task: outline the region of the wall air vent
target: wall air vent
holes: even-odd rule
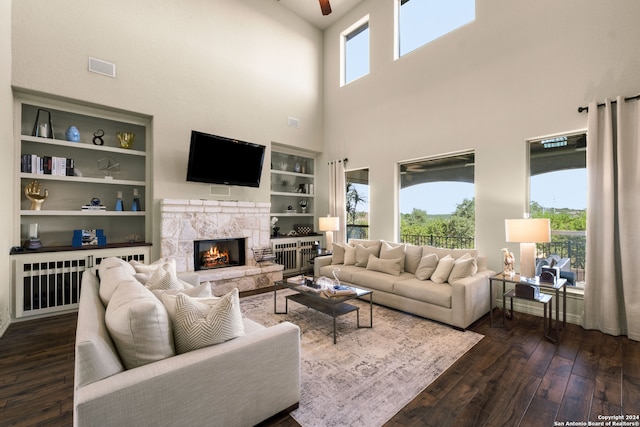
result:
[[[89,56],[89,60],[88,67],[89,71],[114,78],[116,73],[116,68],[115,64],[95,58]]]

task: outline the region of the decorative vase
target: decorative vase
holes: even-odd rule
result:
[[[135,132],[117,132],[116,135],[119,141],[122,148],[129,149],[133,146],[135,136]]]
[[[79,142],[80,140],[80,135],[79,131],[76,126],[73,126],[73,125],[68,127],[65,133],[66,140],[72,142]]]

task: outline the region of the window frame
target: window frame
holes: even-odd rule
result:
[[[367,14],[346,29],[340,33],[340,87],[347,85],[371,73],[370,72],[371,36],[370,19],[368,14]],[[351,39],[367,29],[369,30],[369,39],[367,57],[367,72],[361,76],[355,78],[347,82],[347,42]]]

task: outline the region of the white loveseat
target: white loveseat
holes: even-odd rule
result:
[[[218,344],[166,357],[155,354],[158,350],[151,351],[152,341],[158,337],[157,324],[166,323],[166,316],[153,293],[136,280],[129,267],[122,265],[107,267],[109,263],[124,264],[121,260],[104,259],[98,271],[88,271],[83,274],[79,304],[75,351],[74,399],[74,426],[246,426],[258,423],[278,413],[296,408],[300,397],[300,360],[299,327],[287,322],[266,328],[246,318],[242,318],[243,335]],[[127,348],[122,348],[122,342],[112,338],[104,316],[116,299],[126,303],[127,296],[119,295],[127,288],[131,289],[136,308],[127,308],[134,344]],[[147,307],[145,316],[153,320],[140,328],[140,307]],[[174,348],[170,341],[162,338],[165,350]],[[127,369],[126,365],[139,362],[139,366]],[[197,289],[187,284],[183,283],[186,288]],[[106,307],[102,300],[106,297],[108,301]],[[192,284],[199,283],[196,277]]]
[[[314,277],[326,276],[332,279],[335,275],[341,282],[373,291],[373,301],[379,304],[441,322],[463,330],[484,315],[489,312],[490,293],[489,277],[496,273],[487,269],[487,257],[479,256],[477,250],[465,249],[447,249],[428,246],[417,246],[377,240],[352,240],[347,244],[333,244],[333,255],[314,258]]]

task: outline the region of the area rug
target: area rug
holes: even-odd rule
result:
[[[298,325],[301,330],[301,396],[299,408],[291,413],[292,417],[304,427],[323,426],[381,426],[423,390],[460,357],[482,339],[482,335],[469,331],[463,332],[442,324],[373,304],[373,329],[356,328],[356,312],[339,317],[337,321],[337,345],[333,343],[332,319],[328,316],[289,300],[288,314],[274,314],[273,292],[241,298],[241,310],[246,317],[266,326],[270,326],[286,320]],[[360,324],[369,324],[369,302],[357,300],[352,304],[360,306]],[[284,311],[286,294],[294,291],[278,291],[278,311]]]

